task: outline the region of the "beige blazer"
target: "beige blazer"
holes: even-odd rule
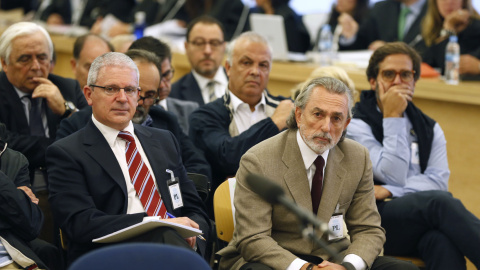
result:
[[[303,239],[299,232],[299,223],[295,215],[282,206],[269,204],[252,191],[246,182],[246,176],[251,173],[263,175],[280,185],[284,188],[286,196],[295,201],[297,205],[312,211],[312,204],[309,185],[305,168],[296,137],[296,131],[288,130],[262,142],[253,147],[242,157],[236,177],[237,181],[234,199],[236,225],[233,238],[229,245],[218,253],[222,256],[219,269],[239,269],[245,262],[259,262],[276,269],[286,269],[297,257],[293,254],[305,254],[318,256],[329,261],[334,261],[323,249],[315,247],[312,241]],[[380,218],[375,203],[371,162],[366,148],[351,140],[346,139],[330,150],[325,171],[323,192],[317,216],[321,220],[328,222],[335,211],[337,204],[344,217],[352,243],[346,238],[335,241],[329,241],[329,246],[338,250],[344,255],[355,254],[361,257],[370,267],[382,249],[386,235],[380,225]],[[328,241],[328,235],[318,235]]]

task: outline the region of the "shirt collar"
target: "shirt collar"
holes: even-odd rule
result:
[[[112,128],[101,123],[96,119],[95,118],[93,114],[92,115],[92,120],[95,125],[100,131],[107,141],[110,147],[114,147],[114,145],[118,136],[119,130]],[[127,127],[122,130],[130,132],[130,134],[134,135],[134,129],[133,124],[130,120],[129,123]]]
[[[162,107],[165,111],[168,111],[166,98],[158,102],[158,105]]]
[[[192,73],[198,84],[201,90],[206,88],[208,83],[213,80],[214,81],[218,83],[223,85],[227,85],[228,81],[225,75],[222,67],[219,67],[215,75],[212,79],[207,78],[199,74],[194,70],[192,70]]]
[[[409,6],[408,7],[411,13],[412,13],[416,16],[418,16],[420,13],[426,0],[418,0],[418,1]],[[401,8],[405,7],[406,5],[402,3],[401,6]]]
[[[245,104],[247,104],[244,102],[235,95],[229,90],[230,94],[231,103],[232,107],[232,112],[235,113],[240,105]],[[258,110],[262,105],[264,109],[266,105],[266,101],[265,96],[262,92],[262,96],[260,102],[255,105],[255,110]]]
[[[296,136],[297,140],[304,163],[306,170],[308,170],[312,165],[318,156],[318,154],[313,151],[304,141],[300,134],[300,130],[297,130]],[[325,168],[326,166],[329,153],[330,150],[326,150],[325,152],[321,154],[325,162]]]
[[[21,91],[17,88],[14,86],[14,88],[16,92],[20,99],[24,98],[23,97],[31,95],[31,94],[26,93]]]

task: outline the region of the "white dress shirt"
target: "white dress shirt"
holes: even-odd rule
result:
[[[262,97],[259,103],[255,106],[255,110],[252,112],[250,108],[250,105],[244,102],[237,97],[230,91],[231,102],[233,109],[232,111],[234,120],[238,130],[239,134],[247,130],[253,125],[262,120],[267,118],[266,109],[266,102],[265,97],[262,93]]]
[[[215,81],[215,95],[217,98],[222,97],[225,93],[225,89],[227,89],[228,85],[228,80],[225,73],[223,69],[223,67],[219,67],[213,79],[206,78],[197,73],[195,70],[192,70],[192,73],[199,86],[205,105],[206,104],[210,102],[210,94],[207,85],[211,80]]]
[[[100,123],[92,114],[92,121],[102,134],[111,148],[121,168],[126,185],[128,202],[127,203],[127,214],[146,212],[141,202],[131,181],[128,166],[126,159],[126,140],[118,137],[119,131]],[[134,128],[132,122],[130,121],[129,125],[123,130],[131,133],[134,137],[137,149],[143,161],[151,173],[152,169],[140,142],[134,132]],[[155,176],[152,172],[151,175],[156,186]]]

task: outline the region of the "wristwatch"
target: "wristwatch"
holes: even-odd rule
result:
[[[306,270],[312,270],[314,268],[315,264],[311,263],[307,266]]]
[[[456,35],[456,32],[453,30],[443,28],[440,33],[440,36],[451,36]]]
[[[63,118],[65,118],[69,116],[74,112],[78,111],[78,110],[73,102],[69,101],[65,101],[64,106],[65,104],[65,112],[62,117]]]

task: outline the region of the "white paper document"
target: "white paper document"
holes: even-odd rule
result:
[[[140,223],[135,224],[107,235],[99,238],[93,239],[92,242],[101,243],[112,243],[122,241],[141,234],[158,227],[170,227],[174,229],[184,238],[196,236],[202,234],[201,230],[175,223],[169,222],[165,220],[147,220]]]

